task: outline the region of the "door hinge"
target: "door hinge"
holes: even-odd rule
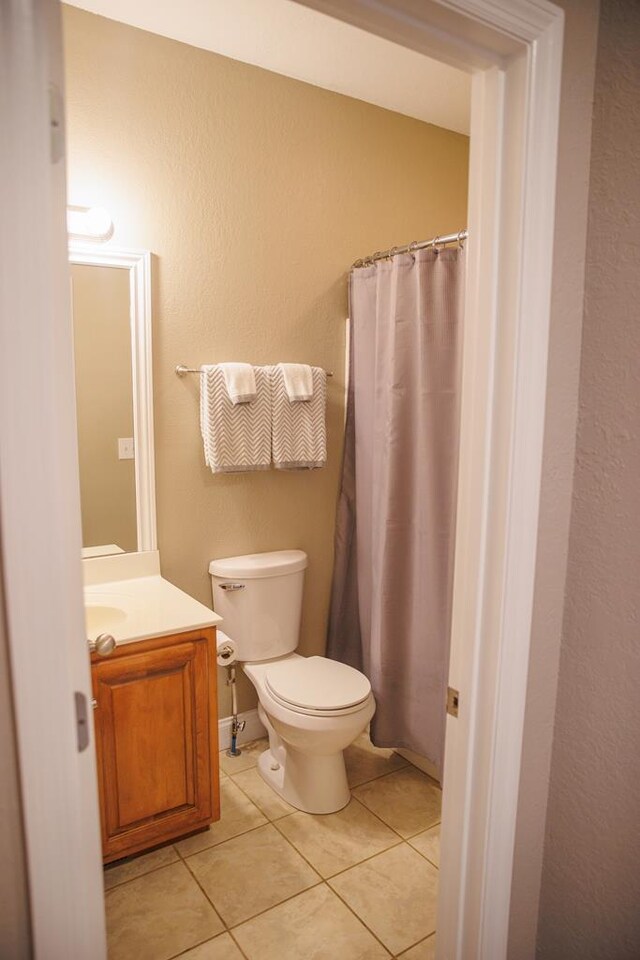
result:
[[[454,717],[458,717],[459,707],[459,691],[449,686],[447,689],[447,706],[446,704],[447,713]]]

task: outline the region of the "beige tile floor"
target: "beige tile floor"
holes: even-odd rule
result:
[[[364,733],[346,752],[347,770],[353,796],[348,806],[334,815],[314,816],[299,812],[276,796],[260,777],[255,764],[267,741],[244,745],[241,757],[233,759],[220,755],[222,819],[203,832],[152,852],[108,867],[104,873],[110,960],[314,960],[434,960],[441,793],[435,783],[392,751],[375,749]]]

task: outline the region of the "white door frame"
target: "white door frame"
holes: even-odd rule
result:
[[[563,17],[559,8],[540,0],[298,0],[474,73],[473,85],[467,299],[463,376],[462,438],[450,683],[461,691],[460,718],[448,720],[438,954],[444,960],[505,959],[531,621],[544,418]],[[61,77],[58,0],[33,0],[3,5],[1,53],[0,112],[5,148],[0,154],[3,197],[0,357],[0,506],[5,583],[36,957],[105,956],[97,812],[92,751],[75,753],[71,693],[89,690],[79,563],[80,531],[64,220],[63,164],[51,165],[48,146],[46,82]]]
[[[447,721],[437,957],[446,960],[503,960],[506,954],[531,628],[545,410],[563,27],[563,11],[544,0],[390,0],[297,0],[302,3],[472,72],[472,112],[462,413],[450,682],[460,693],[459,717]]]

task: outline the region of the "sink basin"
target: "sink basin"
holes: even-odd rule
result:
[[[91,636],[103,632],[108,632],[122,622],[127,618],[127,614],[123,609],[114,606],[99,604],[87,604],[85,608],[86,632]]]

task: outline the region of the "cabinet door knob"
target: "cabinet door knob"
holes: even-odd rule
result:
[[[115,638],[109,634],[104,633],[97,636],[93,641],[89,640],[89,648],[90,652],[98,654],[100,656],[106,656],[112,653],[115,648],[116,644]]]

